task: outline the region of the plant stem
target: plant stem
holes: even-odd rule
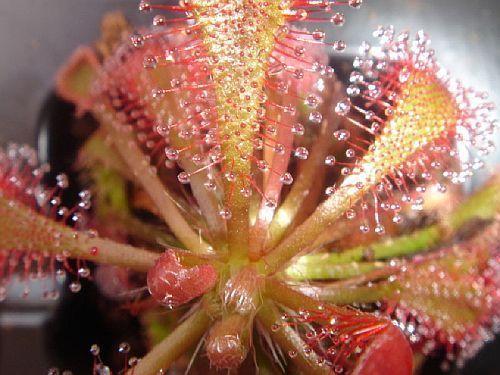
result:
[[[216,251],[221,254],[227,252],[226,237],[226,224],[222,219],[219,213],[218,201],[217,201],[215,193],[208,191],[203,184],[208,180],[206,172],[196,172],[200,168],[191,161],[186,158],[180,158],[179,165],[185,171],[190,174],[190,182],[191,190],[199,206],[201,212],[207,224],[208,232]]]
[[[387,283],[387,281],[370,286],[341,287],[327,286],[329,285],[314,288],[314,293],[320,300],[338,305],[345,305],[355,303],[367,303],[374,302],[389,298],[395,295],[400,290],[400,286],[398,282]]]
[[[226,235],[226,224],[219,214],[219,196],[214,192],[207,190],[204,184],[212,173],[212,167],[205,168],[193,163],[192,158],[196,153],[203,154],[202,147],[194,139],[180,136],[178,127],[171,127],[168,132],[168,145],[178,151],[184,150],[178,154],[177,163],[189,176],[189,186],[208,229],[207,234],[215,251],[221,254],[227,252]],[[173,119],[177,122],[189,121],[184,109],[179,106],[179,102],[182,98],[189,99],[181,93],[174,95],[164,95],[152,98],[151,91],[159,87],[168,87],[171,83],[172,78],[184,74],[184,67],[178,66],[174,67],[170,66],[166,69],[153,69],[143,72],[143,84],[137,88],[140,93],[140,97],[146,98],[147,104],[151,107],[151,111],[156,117],[157,123],[164,123],[166,119]],[[215,181],[219,182],[218,176],[211,176]]]
[[[158,244],[179,247],[183,245],[163,228],[142,221],[135,217],[130,210],[128,202],[127,183],[124,177],[117,171],[111,168],[104,167],[101,163],[96,162],[94,165],[86,165],[87,173],[91,175],[95,212],[96,217],[103,223],[113,222],[113,227],[119,228],[133,238],[138,239],[150,245]]]
[[[129,180],[133,179],[128,168],[112,145],[105,141],[105,133],[99,130],[97,130],[84,144],[79,150],[76,165],[77,169],[83,169],[91,173],[94,178],[94,169],[98,167],[110,172],[107,173],[116,173],[124,179]]]
[[[296,280],[327,279],[343,279],[358,276],[367,272],[384,267],[386,264],[383,262],[353,262],[338,264],[333,262],[332,263],[328,253],[322,253],[305,256],[300,258],[293,264],[285,270],[286,276],[291,279]]]
[[[371,259],[377,260],[410,255],[425,250],[429,250],[436,246],[444,236],[445,232],[440,224],[436,224],[414,232],[408,235],[404,235],[396,238],[373,244],[368,247],[362,246],[355,247],[339,253],[328,253],[326,258],[321,257],[322,254],[317,254],[307,255],[306,264],[315,264],[320,260],[331,265],[334,264],[344,264],[361,261],[366,258],[367,252]],[[305,275],[307,275],[307,271],[303,270]]]
[[[319,310],[322,304],[318,299],[313,298],[291,288],[282,282],[274,278],[267,278],[265,286],[265,295],[270,299],[297,311],[301,309],[312,310]]]
[[[451,228],[451,230],[456,231],[463,227],[466,223],[473,219],[492,220],[500,211],[500,175],[497,174],[490,179],[487,184],[474,194],[465,202],[452,212],[447,220],[448,224]]]
[[[211,320],[207,314],[203,309],[198,309],[182,323],[169,335],[161,342],[152,349],[147,355],[143,357],[135,367],[129,371],[129,375],[151,375],[156,374],[162,369],[166,369],[178,358],[194,345],[201,338],[208,328]]]
[[[255,340],[254,345],[255,356],[257,364],[257,375],[282,375],[283,373],[276,363],[270,358],[271,355],[263,348],[259,340]]]
[[[338,125],[341,119],[335,112],[324,107],[330,106],[340,98],[338,97],[341,90],[340,84],[328,79],[325,85],[330,88],[325,95],[322,113],[329,113],[329,117],[322,123],[320,131],[308,158],[304,163],[289,193],[277,211],[269,228],[269,239],[266,248],[271,249],[281,240],[294,221],[308,205],[304,204],[306,200],[310,199],[310,195],[318,194],[323,189],[317,187],[322,187],[317,178],[321,175],[325,166],[324,162],[331,146],[330,134]]]
[[[347,186],[341,186],[333,195],[317,208],[311,216],[303,223],[298,227],[273,250],[257,262],[257,266],[260,271],[267,275],[273,274],[279,270],[289,262],[292,258],[300,253],[304,253],[313,250],[312,245],[315,240],[323,231],[327,227],[331,225],[348,209],[364,195],[365,191],[349,185]]]
[[[170,234],[166,232],[165,227],[157,226],[146,223],[131,215],[122,215],[118,214],[114,216],[112,212],[106,217],[115,219],[125,227],[128,234],[133,238],[138,239],[148,244],[154,245],[154,244],[166,247],[173,247],[177,248],[182,247],[182,244],[174,237]]]
[[[304,350],[304,342],[297,332],[292,327],[284,325],[277,330],[272,328],[275,324],[279,324],[281,317],[277,307],[271,301],[267,300],[263,304],[257,314],[257,318],[259,322],[270,335],[274,342],[278,344],[285,355],[293,353],[290,357],[293,364],[301,370],[305,374],[332,374],[328,366],[322,366],[318,365],[318,356],[313,352],[306,354]]]
[[[342,305],[357,302],[368,302],[377,301],[384,297],[390,296],[396,293],[399,289],[399,282],[378,284],[370,289],[367,287],[305,286],[300,291],[293,289],[279,280],[270,277],[266,281],[265,293],[268,298],[291,309],[296,311],[303,310],[309,310],[314,311],[321,310],[325,302],[329,302],[335,305]],[[329,305],[329,309],[338,309],[338,313],[341,315],[347,312],[345,308]]]
[[[302,278],[308,279],[328,277],[315,277],[323,275],[327,276],[330,266],[363,261],[368,253],[371,259],[375,260],[406,256],[423,251],[429,251],[461,229],[469,222],[474,219],[492,220],[500,210],[500,178],[495,177],[479,191],[474,194],[465,202],[454,210],[440,222],[412,233],[371,245],[369,247],[361,246],[355,247],[339,253],[316,254],[308,255],[299,259],[296,265],[290,266],[289,271],[298,266],[297,272],[291,271],[291,275],[297,275],[299,271]],[[340,268],[346,272],[352,267],[348,265]]]
[[[268,199],[272,199],[275,202],[279,202],[280,197],[283,186],[282,177],[287,170],[290,159],[290,152],[286,152],[282,154],[274,151],[275,146],[279,144],[287,150],[292,149],[294,136],[290,127],[280,126],[278,129],[275,140],[269,144],[264,142],[264,147],[263,156],[270,166],[269,170],[263,175],[263,194],[257,214],[255,223],[250,230],[250,235],[252,239],[249,244],[249,256],[250,260],[254,261],[259,259],[265,249],[265,245],[276,208],[268,206]],[[266,109],[266,115],[269,119],[274,118],[278,119],[283,123],[294,123],[297,119],[297,114],[282,113],[282,111],[269,105]],[[280,102],[280,97],[274,93],[270,93],[270,98],[276,102]]]
[[[137,182],[148,194],[156,205],[162,217],[171,230],[182,243],[195,253],[209,253],[213,249],[191,227],[184,218],[173,200],[155,172],[150,167],[143,154],[129,133],[122,129],[123,125],[118,123],[114,118],[112,110],[103,106],[103,108],[93,111],[102,126],[112,138],[117,150],[132,172]]]

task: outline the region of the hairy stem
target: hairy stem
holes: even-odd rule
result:
[[[178,358],[197,343],[204,334],[209,326],[211,320],[207,314],[203,309],[198,309],[184,321],[169,335],[161,342],[157,345],[145,356],[139,362],[136,367],[129,371],[129,375],[149,375],[156,374],[162,369],[166,369]]]
[[[257,314],[257,319],[264,329],[268,332],[271,337],[280,347],[284,353],[293,353],[291,360],[296,367],[306,374],[331,374],[331,370],[326,366],[322,366],[318,365],[318,356],[313,352],[307,355],[304,350],[304,342],[295,329],[289,326],[282,326],[279,330],[273,329],[274,324],[279,324],[281,318],[280,314],[274,303],[268,300],[263,303]]]

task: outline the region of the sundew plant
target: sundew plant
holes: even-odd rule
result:
[[[44,298],[55,299],[59,294],[59,278],[68,277],[70,292],[80,292],[83,278],[96,282],[104,294],[143,318],[144,330],[149,332],[150,351],[139,359],[130,345],[123,342],[117,349],[124,357],[124,365],[117,369],[102,360],[98,344],[91,347],[94,374],[218,373],[403,375],[412,373],[414,358],[445,352],[445,364],[463,365],[498,329],[499,299],[500,179],[493,174],[484,187],[467,198],[460,185],[484,164],[481,158],[494,149],[492,141],[497,124],[487,95],[465,87],[439,64],[425,32],[397,32],[392,26],[380,27],[362,43],[348,79],[342,81],[329,62],[345,50],[346,43],[335,39],[335,31],[363,0],[182,0],[178,2],[142,1],[138,10],[153,15],[153,25],[134,30],[120,14],[113,13],[103,18],[102,36],[95,44],[78,48],[57,76],[57,94],[76,105],[75,117],[90,113],[100,125],[79,150],[75,166],[85,187],[75,207],[67,207],[62,196],[69,179],[62,173],[51,184],[45,177],[50,167],[37,161],[36,152],[27,146],[10,144],[0,150],[0,300],[5,298],[12,279],[19,276],[25,286],[24,295],[35,280],[44,288]],[[331,23],[330,36],[316,26]],[[48,374],[60,374],[55,367]]]

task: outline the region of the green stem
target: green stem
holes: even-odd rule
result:
[[[157,345],[145,356],[139,362],[129,373],[129,375],[151,375],[156,374],[162,369],[167,369],[178,358],[189,350],[204,334],[208,328],[211,320],[207,314],[203,309],[198,309],[184,321],[169,335],[161,342]]]
[[[300,258],[293,264],[284,271],[287,277],[293,280],[309,280],[314,279],[318,280],[325,279],[344,279],[358,276],[377,269],[383,268],[386,264],[382,262],[353,262],[338,264],[333,262],[332,263],[328,253],[323,253],[321,254],[317,254],[305,256]]]
[[[345,314],[348,310],[342,307],[334,306],[335,305],[343,305],[358,302],[371,302],[378,301],[389,296],[393,296],[400,290],[400,286],[398,282],[388,283],[379,283],[372,287],[336,286],[332,285],[320,286],[304,286],[307,290],[303,289],[300,291],[293,289],[279,280],[272,278],[267,278],[265,292],[266,297],[295,311],[306,310],[316,311],[322,309],[324,302],[333,303],[334,305],[329,305],[329,309],[338,309],[338,313]]]
[[[319,310],[322,304],[319,300],[308,296],[291,288],[279,280],[272,278],[267,278],[264,293],[270,299],[296,311],[303,309],[310,310]]]
[[[326,228],[334,223],[339,217],[365,194],[365,191],[352,186],[341,186],[337,192],[318,207],[308,219],[298,227],[272,251],[257,262],[257,267],[263,274],[270,275],[275,273],[283,267],[294,257],[301,253],[306,253],[314,249],[311,245]]]
[[[111,109],[105,107],[101,110],[93,111],[101,125],[112,138],[117,150],[130,169],[135,178],[136,182],[146,191],[156,205],[162,217],[171,230],[180,241],[192,251],[198,253],[208,253],[212,251],[212,247],[202,239],[201,235],[194,231],[182,215],[174,201],[156,174],[147,162],[142,152],[136,144],[131,135],[124,130],[122,125],[115,120]]]
[[[345,305],[355,303],[369,303],[378,301],[392,297],[397,294],[400,289],[400,285],[396,282],[390,283],[383,282],[370,286],[361,286],[341,288],[330,286],[323,286],[319,288],[314,288],[315,293],[320,300],[338,305]]]
[[[440,224],[436,224],[416,231],[411,234],[402,236],[382,242],[373,244],[368,247],[360,246],[338,253],[330,253],[324,261],[330,264],[343,264],[362,261],[369,252],[371,258],[377,260],[410,255],[425,250],[429,250],[436,246],[443,238],[445,232]],[[306,262],[316,262],[321,258],[319,253],[307,256],[312,258]]]
[[[115,151],[112,145],[105,141],[105,133],[99,130],[98,130],[89,138],[79,150],[78,157],[76,164],[77,169],[82,169],[87,171],[94,177],[95,168],[101,168],[111,173],[115,173],[127,180],[133,180],[131,173],[119,155],[117,151]]]
[[[229,253],[232,259],[236,260],[237,262],[246,260],[248,256],[249,230],[249,221],[250,199],[239,192],[246,187],[247,183],[241,178],[234,182],[230,182],[224,179],[225,206],[230,209],[231,217],[227,222],[227,237]],[[237,175],[246,176],[250,175],[250,164],[246,161],[239,161],[232,166],[225,165],[223,166]],[[249,154],[253,151],[247,151]]]
[[[313,352],[306,354],[304,350],[304,342],[297,332],[292,327],[284,325],[277,330],[272,328],[275,324],[279,324],[281,320],[280,314],[275,304],[268,300],[263,303],[257,314],[257,320],[269,334],[273,340],[279,345],[285,355],[293,353],[290,357],[293,364],[305,374],[332,374],[328,366],[322,366],[318,365],[318,356]]]
[[[373,244],[368,247],[362,246],[355,247],[339,253],[317,254],[308,255],[299,259],[297,265],[302,278],[308,279],[319,278],[315,276],[327,275],[329,266],[345,264],[346,268],[341,267],[342,270],[348,271],[353,263],[363,261],[369,252],[371,259],[378,260],[411,255],[418,252],[431,250],[455,233],[463,228],[469,222],[475,219],[492,220],[500,210],[500,178],[496,177],[448,215],[441,222],[400,237]],[[297,267],[293,265],[289,270]],[[297,273],[292,271],[292,276]]]
[[[457,231],[472,219],[492,220],[500,211],[500,175],[497,175],[492,177],[488,183],[478,191],[472,195],[469,199],[451,213],[447,221],[452,230]]]

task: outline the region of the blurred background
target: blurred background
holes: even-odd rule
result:
[[[108,10],[121,10],[136,24],[148,24],[151,16],[138,14],[136,0],[0,0],[0,143],[12,141],[36,145],[36,127],[39,111],[53,85],[54,74],[78,45],[91,42],[99,36],[100,17]],[[456,76],[461,78],[465,84],[490,93],[491,98],[500,108],[500,47],[500,0],[365,0],[362,9],[346,11],[347,20],[344,27],[330,30],[328,35],[331,40],[341,39],[346,41],[349,47],[346,53],[355,52],[360,41],[371,40],[371,32],[379,25],[393,24],[399,30],[409,30],[413,32],[423,29],[430,35],[439,60]],[[19,300],[20,290],[12,292],[8,301],[0,304],[0,375],[19,375],[46,374],[53,360],[47,356],[47,349],[51,344],[43,327],[50,323],[50,317],[58,307],[56,303],[43,301],[35,293],[27,300]],[[495,356],[498,352],[498,345],[489,347],[477,367],[470,368],[463,374],[500,374],[500,361]],[[499,151],[489,159],[490,168],[499,159]],[[69,324],[79,325],[79,314],[75,313]],[[483,366],[488,360],[488,352],[491,363]],[[497,145],[500,138],[496,133]]]

